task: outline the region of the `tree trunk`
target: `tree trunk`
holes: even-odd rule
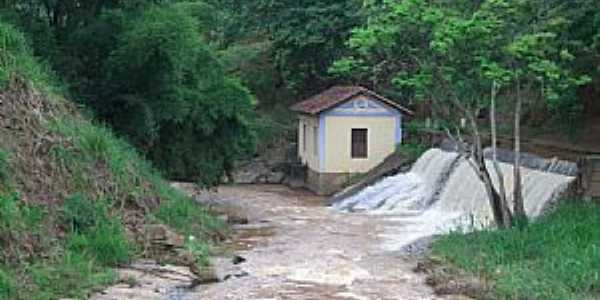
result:
[[[457,144],[462,155],[467,155],[467,161],[484,185],[488,199],[493,215],[496,226],[501,229],[509,228],[512,223],[512,215],[505,199],[502,199],[495,186],[492,180],[483,155],[481,137],[476,123],[469,113],[467,114],[469,119],[471,120],[470,125],[472,128],[472,149],[470,150],[465,149],[465,144],[459,135],[458,139],[453,137],[449,130],[446,131],[449,137]]]
[[[492,160],[495,172],[497,176],[498,181],[499,191],[498,191],[501,203],[506,203],[507,205],[506,189],[504,181],[504,175],[499,165],[497,158],[497,137],[496,114],[496,103],[497,87],[495,82],[493,82],[492,87],[491,94],[490,113],[491,133],[492,155]],[[503,214],[503,220],[506,221],[506,215]]]
[[[515,219],[519,222],[527,222],[527,217],[525,212],[522,191],[521,166],[521,141],[520,143],[521,133],[520,123],[522,107],[522,101],[520,81],[517,81],[517,94],[515,107],[514,126],[514,150],[515,154],[514,158],[513,175],[514,179],[513,202],[514,207],[513,208]]]
[[[501,197],[494,187],[488,171],[484,169],[480,170],[481,174],[481,179],[484,184],[490,205],[493,215],[496,226],[500,229],[504,229],[509,227],[510,225],[507,226],[506,214],[502,206]]]
[[[489,171],[486,165],[481,138],[477,122],[476,123],[475,114],[463,105],[455,94],[449,97],[452,102],[468,120],[472,133],[471,139],[472,146],[470,150],[465,148],[465,144],[459,134],[459,140],[453,137],[450,131],[446,130],[448,135],[459,147],[460,152],[467,155],[467,161],[478,176],[484,185],[493,214],[494,220],[499,229],[508,228],[512,225],[512,215],[506,200],[501,197],[491,179]]]
[[[509,228],[512,224],[513,218],[505,198],[504,200],[493,183],[490,173],[485,163],[485,159],[482,154],[481,156],[477,158],[478,162],[477,164],[479,168],[479,174],[480,178],[484,184],[492,210],[494,218],[496,224],[499,229],[504,229]]]

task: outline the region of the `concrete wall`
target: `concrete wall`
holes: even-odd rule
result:
[[[319,118],[315,116],[303,115],[299,115],[298,138],[298,156],[303,164],[307,165],[308,168],[317,171],[321,170],[319,154],[318,152],[319,148]]]
[[[580,176],[581,187],[583,191],[584,198],[597,201],[600,200],[600,156],[596,155],[588,156],[582,159],[581,164],[582,168]]]
[[[396,145],[402,143],[402,116],[398,111],[377,100],[364,96],[358,96],[353,99],[320,115],[320,120],[324,143],[321,160],[321,171],[325,173],[365,173],[381,163],[384,159],[395,151]],[[351,157],[351,137],[352,129],[368,129],[368,153],[367,158],[356,159]]]
[[[332,195],[341,190],[348,182],[352,175],[344,173],[321,173],[308,169],[306,175],[306,180],[305,184],[308,189],[314,192],[319,195],[327,196]]]
[[[326,128],[325,133],[326,138],[325,147],[326,151],[324,171],[327,173],[365,173],[381,163],[384,159],[395,151],[395,135],[396,119],[393,117],[365,117],[327,116],[325,119]],[[360,129],[362,128],[367,129],[368,152],[367,158],[351,158],[351,135],[352,129]]]

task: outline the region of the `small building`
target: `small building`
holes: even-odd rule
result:
[[[333,194],[350,181],[354,175],[366,173],[379,164],[387,157],[395,151],[397,145],[402,144],[402,122],[405,116],[413,115],[411,111],[396,103],[365,88],[356,86],[336,86],[306,100],[293,105],[290,109],[299,113],[298,134],[298,155],[302,163],[307,166],[306,183],[308,188],[319,194],[326,195]]]

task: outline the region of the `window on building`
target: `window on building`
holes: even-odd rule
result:
[[[303,124],[302,135],[302,146],[303,152],[306,152],[307,137],[306,136],[307,131],[306,128],[307,128],[306,124]]]
[[[313,127],[313,147],[314,155],[317,156],[318,156],[318,150],[319,146],[318,139],[319,135],[318,134],[318,127]]]
[[[368,158],[368,129],[352,129],[351,140],[351,158]]]

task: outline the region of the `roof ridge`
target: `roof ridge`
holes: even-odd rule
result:
[[[290,109],[294,111],[313,115],[318,114],[348,100],[361,93],[365,93],[381,101],[406,114],[413,115],[412,111],[393,101],[384,97],[369,89],[359,85],[334,85],[324,91],[309,98],[292,105]]]

